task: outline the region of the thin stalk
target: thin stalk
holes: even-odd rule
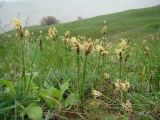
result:
[[[21,47],[19,42],[21,42],[17,40],[19,39],[16,39],[15,44],[17,50]],[[18,90],[17,94],[20,94],[21,92],[21,87],[20,89],[21,85],[20,86],[21,82],[18,82]],[[19,61],[19,56],[17,60]],[[21,51],[20,50],[20,52],[21,52]],[[18,53],[19,53],[19,52],[18,51]],[[21,58],[20,57],[20,59],[21,59]]]
[[[99,68],[101,64],[101,55],[99,53],[99,59],[97,68],[98,76],[99,74]]]
[[[38,41],[37,41],[35,53],[31,64],[31,68],[30,71],[31,73],[28,86],[27,89],[27,95],[28,93],[30,88],[31,82],[33,75],[33,70],[32,72],[33,64],[34,64],[37,53],[38,49]]]
[[[124,92],[120,91],[121,95],[121,103],[123,103],[123,93]]]
[[[77,84],[77,88],[78,90],[77,89],[79,95],[80,84],[79,86],[80,82],[80,57],[78,53],[77,55],[77,67],[78,65],[77,70],[78,79]]]
[[[86,84],[86,75],[87,61],[87,56],[86,54],[85,58],[83,70],[83,78],[81,86],[82,90],[83,94],[82,92],[82,96],[84,99],[84,95]]]
[[[122,62],[120,60],[120,64],[119,68],[120,66],[119,71],[119,76],[120,80],[122,77]]]
[[[68,66],[69,62],[68,62],[67,49],[67,45],[65,43],[65,54],[66,62],[66,66]]]
[[[100,63],[101,55],[99,55],[98,63],[94,71],[94,74],[97,72],[100,65]]]
[[[24,50],[25,46],[24,45],[24,38],[22,41],[22,73],[23,87],[24,87],[23,91],[24,89],[23,94],[24,95],[26,91],[26,84],[25,71],[25,59],[24,61],[25,58],[24,53],[25,55]]]

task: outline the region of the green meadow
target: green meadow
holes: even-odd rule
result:
[[[106,15],[99,16],[92,18],[77,21],[68,23],[59,24],[52,26],[34,26],[25,28],[19,19],[13,19],[14,30],[1,34],[0,35],[0,119],[3,120],[159,120],[160,118],[160,6],[156,6],[148,8],[129,10],[122,12]]]

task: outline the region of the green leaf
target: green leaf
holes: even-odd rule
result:
[[[51,89],[49,91],[49,96],[59,99],[60,99],[61,95],[61,92],[57,89],[53,87],[51,87]]]
[[[51,87],[47,81],[44,81],[44,87],[48,89]]]
[[[6,85],[9,89],[11,93],[15,96],[16,95],[16,91],[12,82],[7,80],[0,80],[0,87],[3,87],[1,86]]]
[[[44,89],[41,89],[39,94],[48,105],[53,108],[54,106],[55,108],[56,102],[53,98],[49,96],[49,91]]]
[[[71,93],[67,98],[64,103],[65,103],[65,106],[72,105],[74,105],[77,101],[78,100],[76,94]]]
[[[60,86],[61,95],[61,97],[64,93],[69,87],[68,81],[66,82]]]
[[[42,108],[35,103],[30,103],[28,107],[24,109],[26,110],[25,111],[30,119],[35,120],[41,120],[42,118]]]

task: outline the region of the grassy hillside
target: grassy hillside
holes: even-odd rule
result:
[[[105,15],[74,22],[56,25],[56,28],[49,26],[35,26],[28,28],[23,28],[23,26],[17,18],[14,22],[15,30],[5,33],[0,36],[0,119],[9,120],[15,119],[16,120],[158,120],[160,117],[160,57],[160,6],[154,7],[127,11],[106,15]],[[106,24],[101,23],[106,20]],[[65,32],[69,30],[71,34]]]
[[[108,31],[108,37],[112,37],[115,35],[118,37],[128,37],[133,38],[131,37],[138,38],[142,38],[148,34],[154,33],[158,31],[160,28],[160,16],[159,12],[160,10],[160,6],[157,6],[155,7],[131,10],[126,11],[112,14],[108,15],[105,15],[79,21],[64,24],[56,25],[56,26],[59,31],[60,35],[62,35],[65,31],[69,30],[75,36],[81,34],[89,37],[91,36],[94,38],[100,38],[101,36],[100,31],[102,26],[100,22],[103,20],[105,20],[107,21]],[[36,32],[37,31],[42,30],[45,32],[47,32],[48,28],[47,26],[37,26],[39,27],[34,27],[30,29]]]

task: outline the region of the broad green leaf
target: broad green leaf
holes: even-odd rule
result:
[[[14,97],[10,96],[6,97],[8,98],[4,98],[0,100],[4,100],[0,102],[0,113],[4,113],[14,108],[15,108],[14,101],[15,103]]]
[[[39,94],[48,105],[53,108],[54,106],[55,108],[56,102],[57,101],[53,100],[55,99],[49,96],[49,91],[44,89],[42,89]]]
[[[63,95],[65,91],[69,88],[69,86],[68,82],[66,82],[60,86],[61,96]]]
[[[25,111],[21,110],[20,109],[19,114],[22,119],[25,115],[26,114]]]
[[[49,96],[54,97],[58,99],[60,99],[61,96],[61,92],[57,89],[53,87],[49,90]]]
[[[48,82],[46,81],[44,81],[44,87],[48,89],[50,88],[50,86]]]
[[[12,82],[7,80],[0,80],[0,87],[3,87],[1,86],[6,85],[9,89],[11,93],[15,96],[16,95],[16,91]]]
[[[64,102],[65,104],[65,106],[74,105],[77,101],[78,100],[76,95],[72,93],[71,93]]]
[[[30,119],[35,120],[42,120],[42,108],[35,103],[30,103],[28,107],[24,109],[26,110],[25,111]]]

